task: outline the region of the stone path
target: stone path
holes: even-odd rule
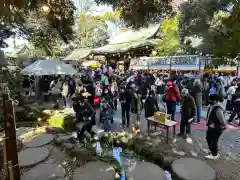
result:
[[[172,170],[173,172],[178,178],[186,180],[215,180],[216,178],[216,173],[214,169],[210,166],[204,162],[200,160],[189,158],[182,158],[175,160],[172,164]]]
[[[49,150],[45,148],[28,148],[21,150],[18,154],[19,162],[19,166],[23,168],[25,168],[33,166],[39,164],[48,158],[50,154]]]
[[[166,178],[165,171],[158,166],[152,163],[148,162],[138,162],[131,168],[133,169],[128,169],[129,172],[126,173],[127,178],[133,180],[145,180],[149,179],[154,180],[165,180]]]
[[[24,146],[28,148],[39,147],[46,145],[52,142],[54,138],[54,136],[50,134],[45,134],[47,133],[40,135],[39,135],[35,137],[30,141],[26,142],[24,142]]]
[[[74,171],[73,180],[113,180],[115,176],[115,172],[113,168],[108,165],[107,163],[99,162],[90,162],[86,164],[85,165],[78,168]]]
[[[65,170],[61,165],[55,164],[41,164],[37,166],[28,171],[22,176],[22,180],[50,180],[60,178],[64,178],[65,176]]]

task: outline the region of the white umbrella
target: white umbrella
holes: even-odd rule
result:
[[[72,66],[61,61],[57,60],[39,60],[24,68],[21,72],[25,75],[33,75],[37,76],[50,75],[69,75],[76,74],[77,72]]]

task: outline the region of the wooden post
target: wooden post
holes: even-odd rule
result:
[[[137,115],[136,119],[138,124],[140,124],[140,119],[141,105],[141,99],[140,94],[137,94]]]
[[[13,170],[12,161],[8,161],[8,168],[9,176],[9,180],[14,180],[14,174]]]
[[[5,139],[5,147],[4,154],[5,152],[6,162],[4,163],[11,161],[12,165],[11,166],[13,173],[14,180],[20,180],[20,173],[18,161],[17,146],[16,134],[15,117],[13,106],[13,101],[8,99],[8,94],[4,94],[3,97],[3,105],[4,119]],[[10,174],[8,172],[8,179],[10,178]],[[9,163],[8,165],[8,169],[10,167]]]

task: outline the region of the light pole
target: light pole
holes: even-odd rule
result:
[[[200,53],[198,57],[199,65],[199,72],[201,75],[201,64],[202,66],[201,59],[202,53]]]

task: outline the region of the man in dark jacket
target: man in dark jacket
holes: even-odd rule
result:
[[[145,116],[146,118],[154,116],[154,113],[158,111],[159,111],[159,109],[156,96],[153,90],[149,92],[149,95],[148,95],[144,104]]]
[[[85,98],[84,100],[82,99],[79,104],[80,106],[79,119],[80,117],[82,122],[83,120],[83,125],[80,131],[78,129],[78,137],[79,141],[82,141],[84,136],[84,132],[87,131],[93,136],[92,130],[92,126],[96,124],[95,119],[95,114],[96,114],[93,108],[89,102]]]
[[[220,102],[219,104],[219,98],[217,94],[212,94],[209,96],[209,100],[210,106],[207,113],[207,124],[208,130],[207,128],[206,138],[208,145],[209,149],[211,152],[211,154],[206,156],[205,157],[205,158],[214,160],[219,158],[218,149],[218,141],[223,131],[226,127],[226,121],[224,115],[224,108]]]
[[[127,126],[129,126],[130,116],[130,106],[132,98],[131,95],[130,89],[128,89],[123,85],[120,86],[119,95],[119,100],[121,104],[122,112],[122,126],[125,126],[126,122],[125,120],[127,120]]]
[[[196,107],[194,99],[189,93],[188,89],[183,89],[182,92],[182,99],[181,114],[180,131],[179,135],[185,138],[189,137],[189,136],[191,133],[191,118],[192,120],[196,113]]]

